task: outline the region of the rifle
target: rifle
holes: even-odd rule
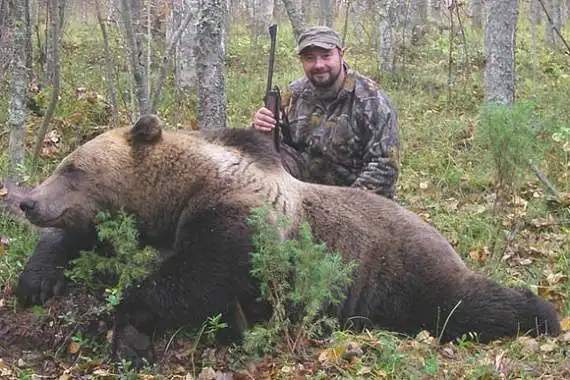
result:
[[[277,24],[271,24],[269,27],[269,33],[271,41],[271,45],[270,49],[266,91],[264,99],[264,106],[272,112],[273,116],[276,121],[276,125],[273,131],[274,146],[278,153],[280,150],[280,112],[281,104],[280,91],[277,86],[272,87],[272,78],[274,69],[275,55],[275,51],[277,28]]]

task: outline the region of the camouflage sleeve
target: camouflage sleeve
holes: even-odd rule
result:
[[[366,145],[363,160],[363,168],[359,176],[352,185],[354,187],[360,187],[374,192],[392,199],[396,190],[396,185],[399,173],[399,135],[396,112],[389,99],[379,92],[377,97],[368,99],[364,105],[362,119],[371,132],[370,139]]]

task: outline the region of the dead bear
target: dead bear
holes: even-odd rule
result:
[[[387,199],[363,190],[311,184],[298,181],[284,170],[270,139],[251,129],[225,129],[210,133],[164,131],[158,116],[148,115],[140,118],[133,127],[108,131],[81,146],[62,161],[53,174],[27,196],[20,205],[29,220],[37,226],[55,228],[42,251],[42,240],[19,279],[18,295],[23,301],[40,302],[53,294],[61,280],[58,273],[65,261],[87,246],[95,244],[94,221],[98,211],[123,209],[136,216],[143,243],[172,252],[141,286],[131,289],[116,311],[114,347],[120,356],[131,359],[152,358],[150,339],[152,332],[185,324],[198,326],[210,315],[228,312],[238,301],[248,321],[263,319],[267,315],[259,315],[259,285],[250,275],[251,229],[246,220],[253,208],[269,200],[276,212],[283,212],[293,218],[292,232],[303,221],[309,222],[316,239],[323,241],[329,249],[359,263],[345,301],[334,313],[342,322],[353,316],[362,317],[378,328],[413,334],[423,329],[442,334],[443,342],[476,331],[481,342],[521,334],[560,334],[560,324],[555,308],[526,289],[508,288],[468,269],[443,236],[415,214]],[[64,248],[56,255],[53,242],[58,242]]]

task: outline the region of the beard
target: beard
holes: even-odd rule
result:
[[[341,67],[336,73],[331,71],[312,72],[307,76],[309,80],[316,88],[321,89],[325,89],[330,87],[336,82],[340,75]],[[318,74],[328,74],[326,75],[320,75]]]

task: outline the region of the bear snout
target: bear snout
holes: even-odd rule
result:
[[[19,206],[21,210],[27,213],[29,212],[33,212],[36,209],[37,205],[37,201],[36,201],[32,199],[26,198],[20,202]]]

